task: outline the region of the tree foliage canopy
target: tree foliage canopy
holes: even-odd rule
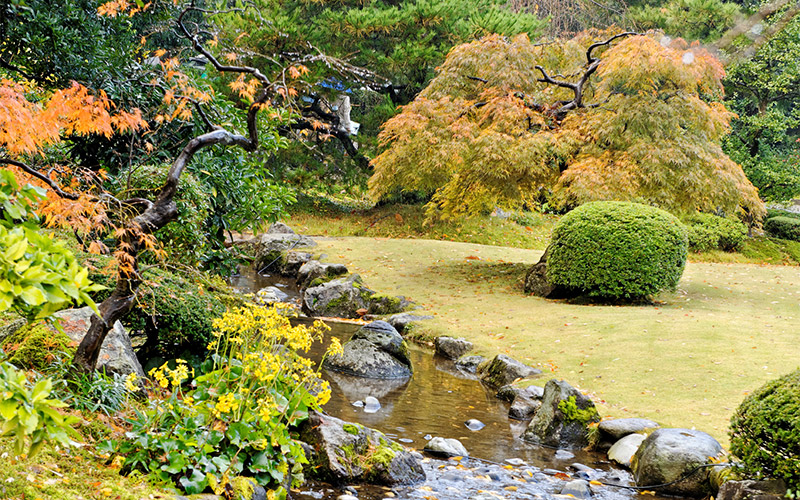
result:
[[[495,35],[453,49],[429,86],[397,116],[386,123],[380,137],[387,149],[374,160],[375,173],[370,182],[372,196],[379,197],[398,190],[422,190],[434,193],[429,212],[448,217],[485,210],[497,206],[515,208],[548,203],[562,210],[595,200],[639,201],[675,212],[724,211],[759,221],[765,211],[756,191],[737,164],[723,154],[720,143],[733,115],[721,104],[723,69],[720,62],[700,46],[689,46],[682,40],[666,41],[658,34],[609,38],[610,33],[584,32],[569,40],[534,45],[524,34],[509,40]]]

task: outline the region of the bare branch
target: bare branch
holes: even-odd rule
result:
[[[24,163],[8,158],[0,158],[0,163],[12,165],[18,168],[44,182],[52,188],[55,193],[59,195],[59,197],[71,200],[77,200],[80,198],[77,194],[65,192],[58,183]]]
[[[597,42],[589,46],[586,53],[587,60],[587,64],[591,64],[598,59],[593,58],[591,54],[594,49],[604,46],[610,45],[614,41],[620,38],[628,36],[632,36],[641,35],[641,33],[635,32],[624,32],[613,36],[606,40],[601,42]]]

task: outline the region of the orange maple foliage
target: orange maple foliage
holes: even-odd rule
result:
[[[35,87],[19,82],[5,79],[0,81],[0,157],[21,161],[31,160],[47,166],[48,174],[42,174],[60,184],[65,191],[73,193],[78,197],[74,200],[59,196],[48,184],[23,169],[14,166],[10,167],[21,184],[29,183],[47,189],[47,198],[40,203],[37,210],[48,226],[68,227],[77,230],[88,231],[99,227],[108,222],[105,206],[93,195],[85,190],[85,186],[93,184],[96,176],[104,176],[103,171],[97,174],[66,166],[53,165],[43,156],[46,149],[61,142],[66,137],[99,134],[109,137],[117,133],[127,133],[146,129],[147,125],[138,109],[130,111],[118,110],[104,92],[94,93],[82,85],[74,83],[68,88],[59,90],[35,103],[27,98],[29,94],[43,92]]]

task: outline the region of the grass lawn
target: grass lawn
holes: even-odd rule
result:
[[[425,334],[463,336],[475,343],[477,352],[490,355],[502,352],[541,368],[550,376],[560,377],[592,394],[603,416],[635,416],[651,418],[666,426],[695,428],[708,432],[726,444],[729,416],[749,391],[800,366],[800,268],[789,266],[690,262],[676,292],[661,295],[655,306],[615,306],[575,304],[524,295],[521,282],[527,268],[539,258],[541,251],[458,242],[364,237],[320,238],[318,251],[328,254],[327,261],[345,263],[351,271],[362,275],[367,285],[381,293],[406,295],[436,318],[425,323]],[[289,221],[299,231],[305,231],[300,223]]]

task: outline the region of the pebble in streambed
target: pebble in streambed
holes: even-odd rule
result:
[[[484,428],[485,426],[486,425],[479,420],[475,419],[470,419],[464,422],[464,423],[467,428],[472,431],[478,431]]]

